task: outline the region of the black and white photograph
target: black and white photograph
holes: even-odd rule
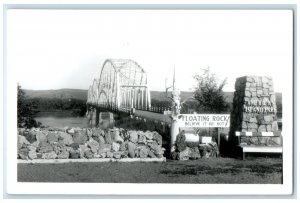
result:
[[[128,8],[124,9],[82,8],[50,8],[35,6],[22,9],[11,7],[6,10],[6,62],[7,126],[6,131],[7,157],[8,191],[12,194],[180,194],[202,195],[217,194],[223,195],[244,194],[254,195],[291,194],[293,181],[293,56],[294,38],[293,9],[178,9]]]

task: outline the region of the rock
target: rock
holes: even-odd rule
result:
[[[21,149],[23,145],[24,144],[28,145],[31,143],[28,141],[27,140],[24,136],[18,135],[18,149]]]
[[[84,158],[86,150],[87,151],[89,151],[89,148],[85,145],[79,145],[80,158]]]
[[[93,130],[88,128],[86,130],[86,134],[89,138],[93,136]]]
[[[38,142],[40,141],[36,141],[31,144],[31,145],[35,147],[36,148],[38,148],[40,143]]]
[[[185,150],[187,146],[186,147],[185,139],[186,141],[185,132],[183,131],[181,131],[178,135],[175,142],[175,145],[178,151],[180,152]]]
[[[86,157],[88,159],[92,159],[93,157],[93,152],[92,154],[91,150],[86,150],[84,153],[84,157]]]
[[[45,153],[42,155],[42,159],[56,159],[57,158],[57,154],[53,151],[51,152]]]
[[[149,148],[148,153],[149,157],[154,158],[156,158],[156,156],[153,151],[152,152]]]
[[[190,149],[190,154],[189,155],[190,159],[200,159],[201,158],[199,148],[197,147],[188,148]]]
[[[53,132],[49,132],[47,136],[47,142],[51,144],[51,143],[58,142],[58,137],[57,133]]]
[[[119,129],[115,128],[111,130],[110,131],[111,137],[113,142],[116,142],[122,144],[120,143],[124,142],[123,138],[120,136],[120,132]]]
[[[179,160],[189,160],[190,150],[190,148],[186,147],[186,149],[182,151],[179,152],[179,158],[178,156]]]
[[[80,152],[76,151],[72,152],[70,152],[70,159],[79,159],[80,157]]]
[[[35,151],[35,153],[37,149],[38,148],[32,145],[28,145],[27,148],[29,151]]]
[[[106,157],[109,158],[113,158],[113,153],[111,152],[106,152]]]
[[[265,125],[260,125],[258,129],[258,132],[266,132],[266,128]]]
[[[156,143],[152,143],[154,144],[149,145],[150,150],[154,152],[155,155],[160,157],[161,156],[162,156],[164,152],[163,151],[161,147],[162,146],[160,146]]]
[[[128,141],[123,142],[120,146],[119,152],[120,151],[127,151],[128,149]]]
[[[67,129],[67,133],[72,134],[76,133],[75,132],[75,130],[73,128],[69,129],[71,128]]]
[[[99,154],[95,154],[94,153],[93,158],[101,158],[101,155]]]
[[[121,154],[121,158],[128,158],[128,151],[122,151]]]
[[[104,139],[105,137],[105,143],[108,144],[112,144],[113,141],[112,140],[110,131],[108,131],[105,135]]]
[[[28,160],[28,153],[30,152],[26,151],[22,151],[18,153],[18,157],[23,160]]]
[[[111,147],[113,147],[109,144],[105,144],[103,145],[99,145],[99,149],[98,153],[101,154],[106,152],[111,151]]]
[[[179,152],[173,151],[171,154],[171,158],[174,160],[179,160],[180,156],[179,158]]]
[[[146,158],[148,155],[148,150],[146,146],[141,146],[139,152],[139,157],[142,158]]]
[[[103,136],[99,136],[98,139],[98,143],[101,144],[105,144],[105,140]]]
[[[38,131],[36,135],[36,138],[38,142],[47,142],[47,131]]]
[[[82,130],[78,131],[75,131],[74,135],[73,136],[73,142],[79,144],[85,144],[87,141],[87,137],[86,133]]]
[[[128,153],[129,157],[134,158],[135,157],[135,153],[136,145],[134,143],[130,142],[128,142]]]
[[[272,122],[273,121],[273,117],[271,115],[268,115],[264,116],[264,121],[267,122]]]
[[[153,133],[149,131],[146,131],[144,134],[147,140],[152,140],[153,138]]]
[[[62,151],[62,152],[58,154],[57,158],[60,159],[68,159],[70,155],[70,153],[66,150]]]
[[[142,134],[140,134],[138,139],[138,143],[145,144],[147,144],[146,137]]]
[[[112,145],[112,151],[117,152],[118,152],[120,148],[120,144],[119,144],[115,142],[113,142]]]
[[[277,121],[274,121],[272,124],[272,130],[273,132],[278,131],[278,125]]]
[[[162,145],[162,137],[159,133],[155,132],[153,134],[153,140],[154,140],[160,145]]]
[[[138,140],[138,135],[136,131],[128,131],[129,135],[129,139],[132,143],[136,143]]]
[[[27,134],[26,132],[26,136],[25,136],[28,141],[28,142],[32,143],[38,140],[36,138],[37,131],[33,130],[30,130]]]
[[[37,159],[42,159],[42,155],[44,154],[41,153],[36,153],[37,157]]]
[[[51,146],[48,142],[46,146],[43,146],[38,148],[38,152],[43,153],[48,153],[53,151],[53,146]]]
[[[98,137],[103,135],[104,134],[103,130],[102,130],[99,128],[93,128],[92,131],[92,136]]]
[[[77,143],[73,143],[68,146],[72,147],[75,151],[76,150],[79,148],[79,144]]]
[[[101,158],[106,158],[106,152],[100,154]]]
[[[99,143],[91,138],[87,143],[87,144],[91,149],[92,152],[95,153],[99,150]]]
[[[69,134],[64,132],[59,132],[58,136],[60,141],[61,139],[62,141],[65,145],[72,145],[70,144],[74,143],[72,136],[72,135]]]
[[[117,159],[120,159],[122,154],[122,152],[113,152],[113,157]]]

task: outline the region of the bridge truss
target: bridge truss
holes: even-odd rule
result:
[[[104,63],[102,67],[100,75],[98,79],[94,79],[92,85],[89,87],[88,94],[87,104],[94,107],[99,107],[104,108],[110,110],[115,110],[127,112],[134,108],[134,109],[145,110],[149,110],[151,107],[151,102],[150,93],[147,82],[147,73],[139,64],[134,61],[130,59],[107,59]]]

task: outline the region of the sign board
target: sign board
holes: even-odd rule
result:
[[[230,125],[230,114],[181,114],[179,117],[179,127],[191,127],[198,128],[217,127],[222,127],[222,128],[231,126]]]

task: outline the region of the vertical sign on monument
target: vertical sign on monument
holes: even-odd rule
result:
[[[271,77],[251,76],[246,76],[237,78],[235,85],[235,89],[233,101],[233,109],[231,115],[230,136],[233,137],[235,136],[235,132],[251,132],[255,133],[266,132],[274,132],[278,131],[277,117],[276,116],[277,110],[274,90],[273,87],[273,82]]]

